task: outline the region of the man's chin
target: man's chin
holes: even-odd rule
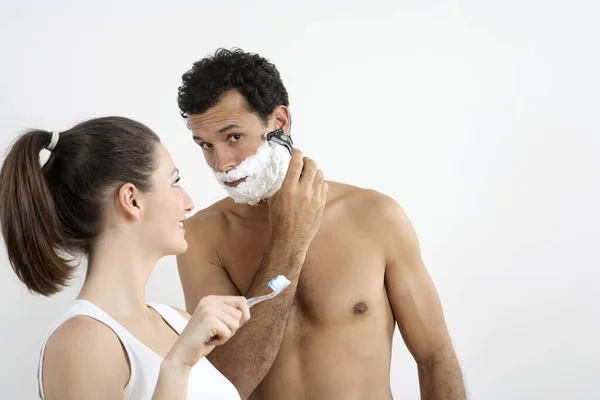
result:
[[[253,206],[263,206],[267,204],[268,202],[268,198],[266,198],[258,200],[255,198],[251,198],[240,196],[232,196],[229,192],[227,197],[237,204]]]
[[[268,195],[266,198],[267,193],[254,193],[254,195],[249,194],[247,189],[251,182],[244,182],[240,183],[237,187],[230,187],[219,181],[218,182],[225,190],[228,195],[235,203],[240,204],[246,204],[251,206],[260,205],[266,205],[271,197],[276,197],[280,189],[278,189],[274,194]]]

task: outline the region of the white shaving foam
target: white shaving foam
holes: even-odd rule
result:
[[[248,157],[234,169],[225,173],[213,171],[218,182],[223,186],[227,193],[236,203],[254,205],[258,204],[262,200],[267,199],[277,192],[281,187],[287,171],[291,157],[287,149],[280,145],[265,140],[254,155]],[[235,187],[226,186],[225,182],[233,182],[241,179],[246,177],[246,180]]]

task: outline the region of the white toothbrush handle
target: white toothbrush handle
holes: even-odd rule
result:
[[[274,292],[267,295],[266,295],[255,297],[248,299],[248,306],[251,307],[265,300],[271,299],[277,295],[278,294]]]

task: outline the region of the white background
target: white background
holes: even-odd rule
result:
[[[159,134],[182,171],[183,183],[200,209],[225,195],[212,177],[178,114],[176,92],[181,76],[194,62],[219,47],[238,47],[264,55],[278,66],[290,94],[295,144],[317,161],[330,179],[379,190],[397,199],[412,220],[421,240],[424,257],[442,298],[449,327],[472,399],[600,399],[600,320],[598,287],[600,259],[596,249],[600,236],[600,78],[600,7],[597,1],[387,1],[306,1],[302,2],[200,1],[114,1],[92,2],[24,0],[0,2],[0,146],[3,150],[23,128],[65,129],[86,118],[118,114],[143,121]],[[50,299],[30,295],[13,274],[2,247],[0,258],[0,399],[32,399],[37,395],[35,378],[39,344],[46,329],[76,295],[79,284]],[[398,399],[418,399],[418,385],[415,364],[397,334],[391,370],[393,394]],[[184,302],[173,257],[161,260],[148,285],[148,299],[183,307]]]

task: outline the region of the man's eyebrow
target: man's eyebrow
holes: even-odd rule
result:
[[[230,129],[237,128],[241,127],[240,126],[236,124],[230,124],[218,130],[218,133],[222,133]]]
[[[222,128],[217,131],[218,134],[221,134],[231,129],[238,128],[240,128],[240,126],[236,124],[230,124]],[[204,141],[201,137],[197,135],[193,135],[193,139],[199,141]]]

